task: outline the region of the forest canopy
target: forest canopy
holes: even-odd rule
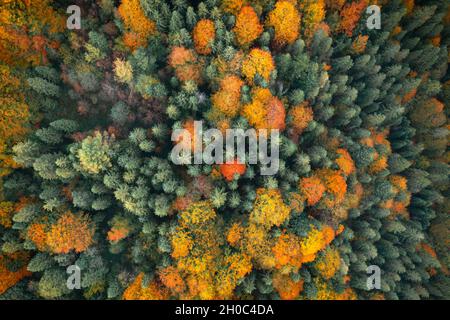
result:
[[[34,1],[1,1],[0,15],[0,299],[299,299],[303,300],[392,299],[449,299],[449,132],[450,75],[449,71],[450,7],[446,0],[158,0]],[[277,171],[267,176],[261,163],[231,157],[224,146],[222,151],[228,163],[198,164],[194,161],[175,164],[169,154],[176,144],[207,146],[206,138],[195,131],[197,121],[221,135],[232,129],[278,130],[278,138],[258,134],[258,139],[266,138],[279,150]],[[81,28],[66,28],[70,5],[79,6]],[[368,27],[370,5],[380,8],[381,28]],[[79,288],[67,286],[70,266],[76,266],[80,276]],[[369,270],[375,266],[380,269],[380,286],[368,287]],[[183,128],[190,138],[171,139],[173,131]]]

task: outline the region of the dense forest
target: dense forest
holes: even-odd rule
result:
[[[300,299],[304,300],[389,299],[450,299],[449,259],[449,134],[450,74],[448,70],[450,35],[450,10],[448,0],[139,0],[0,1],[0,299]],[[278,129],[280,136],[269,141],[279,148],[279,169],[272,175],[261,174],[263,164],[235,159],[219,164],[174,164],[169,154],[176,143],[207,143],[194,129],[195,121],[203,121],[204,129],[214,128],[225,134],[228,129]],[[367,287],[370,266],[381,270],[379,288]],[[69,267],[77,266],[81,280],[78,288],[68,287]],[[80,8],[81,28],[67,28],[75,12],[66,10],[71,4]],[[173,141],[172,134],[177,128],[191,132],[189,140]],[[368,23],[377,13],[373,6],[380,9],[380,28]]]

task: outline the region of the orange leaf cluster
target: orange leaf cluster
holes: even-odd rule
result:
[[[47,247],[47,240],[46,225],[42,223],[34,223],[32,224],[31,224],[27,231],[27,236],[34,244],[39,251],[45,251]]]
[[[243,106],[241,113],[242,116],[246,118],[251,125],[257,129],[277,129],[281,131],[285,129],[285,123],[286,113],[282,102],[276,97],[272,96],[270,90],[266,88],[261,88],[257,87],[252,90],[252,102]]]
[[[233,223],[229,230],[228,231],[226,238],[227,242],[231,245],[233,246],[237,245],[242,238],[244,230],[240,223]]]
[[[253,85],[255,75],[258,73],[264,80],[269,81],[270,75],[275,67],[273,59],[270,52],[257,48],[253,48],[250,52],[242,64],[242,73],[248,82],[249,84]]]
[[[283,300],[292,300],[298,298],[299,294],[303,289],[303,285],[304,281],[303,279],[297,282],[293,281],[289,275],[283,274],[278,272],[273,275],[272,284],[275,289]]]
[[[238,160],[234,160],[233,163],[226,163],[220,164],[220,172],[224,178],[228,181],[232,181],[233,180],[235,175],[236,175],[240,176],[244,174],[246,170],[246,165],[242,163],[239,163]]]
[[[125,228],[121,228],[113,227],[107,234],[107,239],[111,242],[117,242],[121,240],[122,239],[126,238],[129,232],[129,230]]]
[[[295,106],[290,109],[288,114],[290,118],[290,124],[294,129],[295,133],[300,134],[302,133],[304,129],[306,129],[309,124],[313,119],[313,112],[312,108],[306,106],[306,104],[302,104]]]
[[[344,200],[347,190],[347,184],[345,180],[340,171],[333,170],[329,169],[322,169],[317,171],[317,174],[320,178],[322,182],[325,186],[327,192],[329,196],[324,200],[324,204],[328,207],[333,207],[340,204]]]
[[[241,88],[244,83],[240,78],[234,75],[229,75],[220,80],[220,87],[219,91],[214,94],[211,99],[214,108],[221,113],[228,117],[232,117],[236,116],[239,112],[240,108],[240,102]]]
[[[201,66],[195,53],[193,50],[182,47],[177,46],[172,48],[172,50],[168,58],[169,65],[174,68],[177,78],[181,81],[193,81],[197,83],[201,83]]]
[[[326,190],[325,186],[324,186],[319,178],[315,176],[310,177],[302,178],[299,185],[300,191],[306,198],[307,204],[310,206],[312,206],[319,202],[323,195]]]
[[[297,272],[301,266],[302,262],[302,253],[300,245],[301,241],[299,237],[293,234],[282,234],[277,240],[272,250],[273,254],[274,254],[276,263],[275,267],[278,269],[282,269],[283,273],[287,273],[291,271]]]
[[[250,6],[246,6],[241,9],[236,18],[236,22],[233,31],[235,33],[237,42],[240,46],[245,47],[251,45],[252,42],[258,38],[263,31],[263,27],[260,23],[259,19],[254,9]]]
[[[394,187],[395,188],[399,191],[407,191],[407,180],[405,177],[398,175],[391,175],[389,178],[389,180]]]
[[[363,53],[366,48],[367,42],[369,38],[367,35],[360,35],[353,41],[352,46],[352,48],[355,53]]]
[[[297,39],[299,35],[300,15],[295,6],[295,5],[290,2],[285,0],[281,0],[276,3],[274,9],[270,12],[266,21],[267,26],[273,27],[275,32],[275,36],[274,41],[279,46],[283,46],[292,43]]]
[[[186,285],[179,272],[176,268],[172,266],[169,266],[159,271],[159,276],[163,285],[170,289],[174,292],[176,293],[180,293],[184,291]]]
[[[363,11],[367,6],[367,0],[361,0],[346,4],[340,13],[341,21],[340,20],[339,31],[344,32],[347,36],[351,37]]]
[[[215,29],[214,22],[208,19],[203,19],[198,22],[194,28],[193,33],[193,38],[195,46],[195,50],[200,54],[207,55],[211,53],[212,49],[212,43],[215,38]]]
[[[168,290],[163,287],[154,281],[150,282],[148,286],[144,287],[142,283],[144,277],[144,273],[140,273],[135,279],[133,283],[124,291],[122,299],[127,300],[165,300],[169,298]]]
[[[341,148],[335,151],[338,155],[338,157],[335,161],[338,166],[343,173],[348,176],[349,175],[355,171],[355,166],[353,161],[350,155],[346,149]]]
[[[115,243],[125,238],[130,234],[131,228],[128,221],[122,217],[117,216],[112,219],[112,228],[108,231],[107,235],[107,239],[111,242]]]
[[[124,38],[124,42],[131,50],[135,50],[137,47],[146,46],[148,37],[156,33],[156,24],[151,20],[146,17],[139,0],[122,0],[118,10],[119,15],[123,20],[126,31]]]
[[[22,260],[26,258],[24,254],[20,253],[15,253],[8,256],[0,255],[0,295],[4,293],[7,290],[25,277],[32,275],[27,269],[26,264],[22,267],[16,271],[10,271],[8,268],[8,261]]]
[[[93,229],[89,218],[83,214],[74,215],[71,211],[66,212],[57,220],[56,224],[52,225],[47,235],[47,244],[52,252],[57,253],[67,253],[73,250],[76,252],[84,252],[93,242],[94,227]]]
[[[383,155],[381,156],[380,156],[371,164],[369,168],[369,172],[372,174],[375,174],[380,172],[388,167],[388,162],[387,156]]]
[[[25,65],[30,64],[37,65],[47,62],[47,57],[46,46],[56,47],[57,43],[51,41],[44,36],[45,31],[52,34],[63,30],[65,20],[51,6],[49,0],[31,1],[20,0],[18,1],[2,1],[2,9],[0,13],[0,60],[10,65]]]

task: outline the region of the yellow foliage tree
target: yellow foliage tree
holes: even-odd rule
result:
[[[266,25],[269,27],[273,27],[275,32],[275,36],[274,40],[277,46],[283,46],[292,43],[299,37],[300,15],[294,4],[289,1],[285,0],[281,0],[276,3],[274,9],[270,12],[266,21]]]
[[[325,7],[325,0],[298,0],[299,11],[301,14],[302,18],[303,32],[308,38],[312,37],[322,21],[324,20],[326,12]]]
[[[270,52],[257,48],[252,49],[242,64],[242,73],[246,79],[249,84],[253,85],[255,75],[259,74],[264,80],[269,81],[270,75],[275,67],[273,59]]]
[[[290,208],[284,202],[280,191],[275,189],[265,189],[261,188],[256,191],[257,195],[255,201],[253,210],[250,214],[249,221],[265,227],[270,228],[273,226],[280,226],[289,216],[290,212]]]
[[[315,265],[315,267],[319,272],[319,273],[323,278],[328,279],[332,278],[336,273],[339,269],[341,265],[341,260],[338,250],[334,249],[327,248],[322,256]]]

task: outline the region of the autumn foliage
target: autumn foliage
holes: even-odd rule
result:
[[[241,113],[255,129],[277,129],[281,131],[285,129],[286,124],[285,123],[286,113],[282,102],[278,98],[273,96],[269,89],[256,87],[252,91],[252,102],[243,106]]]
[[[123,294],[123,300],[163,300],[168,298],[168,290],[163,287],[155,282],[150,282],[147,287],[143,285],[144,273],[139,273],[131,285],[127,287]]]
[[[254,78],[258,73],[264,80],[268,81],[271,73],[275,67],[273,59],[270,52],[260,49],[256,48],[252,49],[246,58],[243,62],[242,67],[242,74],[250,84],[254,84]]]
[[[211,98],[214,109],[218,111],[222,114],[227,117],[234,117],[239,113],[241,104],[240,105],[240,100],[241,88],[244,83],[240,78],[234,75],[229,75],[220,80],[220,87],[219,91],[214,94]]]
[[[176,75],[180,81],[188,81],[190,80],[200,84],[201,80],[201,73],[200,64],[196,55],[193,50],[182,47],[173,47],[171,52],[168,58],[169,65],[175,69]]]
[[[363,11],[367,6],[367,0],[354,1],[356,2],[347,3],[342,9],[340,13],[341,20],[339,30],[345,33],[348,37],[352,36],[354,30],[358,22]]]
[[[75,214],[69,211],[62,214],[55,224],[52,225],[48,233],[46,242],[52,252],[57,253],[67,253],[73,250],[76,252],[82,252],[88,248],[93,242],[93,236],[94,232],[93,227],[88,217],[82,214]]]
[[[292,43],[298,38],[299,34],[300,15],[294,4],[289,1],[281,0],[276,3],[274,10],[270,12],[266,21],[267,26],[273,27],[275,32],[275,36],[274,40],[277,45],[281,46]]]
[[[118,12],[124,23],[124,25],[127,31],[124,35],[124,42],[132,51],[139,47],[145,46],[147,42],[147,38],[151,35],[155,34],[156,30],[156,26],[154,22],[147,18],[140,4],[140,0],[122,0],[120,5],[118,8]]]
[[[19,252],[13,254],[7,255],[0,255],[0,294],[2,294],[11,287],[24,278],[31,275],[31,272],[28,271],[26,265],[23,265],[23,260],[26,260],[27,258],[26,254]],[[13,263],[18,261],[22,261],[23,266],[16,270],[10,270],[9,264]]]
[[[231,181],[234,179],[235,175],[239,176],[244,174],[246,170],[246,165],[235,160],[233,163],[225,163],[220,165],[220,171],[223,176],[227,181]]]
[[[255,40],[259,37],[263,30],[263,26],[261,25],[258,17],[254,9],[250,6],[244,6],[239,12],[236,18],[236,22],[233,30],[236,36],[236,39],[239,45],[243,47],[248,46]]]
[[[212,49],[211,45],[214,40],[215,36],[215,29],[213,21],[206,19],[201,19],[196,25],[193,31],[193,38],[195,45],[196,52],[200,54],[206,55],[211,53]]]

